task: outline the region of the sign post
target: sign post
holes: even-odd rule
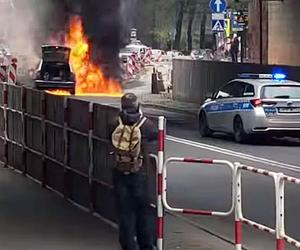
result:
[[[227,5],[227,1],[225,0],[211,0],[209,5],[212,12],[212,31],[215,32],[224,32],[225,28],[225,17],[224,12],[226,11]]]

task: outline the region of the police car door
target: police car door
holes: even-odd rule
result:
[[[239,109],[239,104],[242,100],[240,99],[243,95],[244,88],[244,84],[238,81],[232,81],[224,87],[223,91],[225,91],[228,95],[228,97],[220,99],[219,103],[220,107],[220,111],[218,115],[217,119],[220,125],[220,130],[224,132],[232,132],[234,118]]]
[[[213,130],[218,131],[223,131],[224,124],[224,118],[226,110],[226,104],[228,99],[231,99],[232,93],[232,86],[230,82],[229,84],[225,85],[222,89],[217,92],[213,103],[209,104],[207,108],[208,116],[209,127]]]

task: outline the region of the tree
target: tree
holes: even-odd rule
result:
[[[182,26],[184,15],[186,4],[186,0],[178,0],[177,2],[178,6],[177,10],[176,27],[175,26],[176,32],[174,46],[175,49],[180,49],[180,45],[182,29]]]
[[[190,0],[188,4],[189,6],[189,15],[188,20],[187,37],[187,44],[188,48],[187,48],[189,52],[193,49],[193,38],[192,33],[193,23],[195,18],[196,8],[196,0]]]

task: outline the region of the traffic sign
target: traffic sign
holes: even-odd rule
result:
[[[225,0],[211,0],[210,3],[210,8],[213,13],[220,13],[226,11],[227,5],[227,1]]]
[[[212,20],[212,31],[217,32],[223,32],[225,28],[225,20],[223,19],[219,20]]]

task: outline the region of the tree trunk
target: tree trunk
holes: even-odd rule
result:
[[[193,39],[192,32],[193,24],[195,16],[196,8],[195,2],[194,0],[190,3],[189,10],[189,17],[188,22],[187,37],[187,41],[188,51],[191,52],[193,48]]]
[[[206,30],[206,26],[207,14],[205,13],[203,13],[202,16],[200,28],[200,49],[204,49],[205,47],[205,40]]]
[[[179,4],[177,17],[176,24],[176,33],[175,37],[174,48],[179,50],[180,48],[181,37],[182,29],[182,25],[184,14],[184,9],[185,5],[184,0],[179,0]]]

